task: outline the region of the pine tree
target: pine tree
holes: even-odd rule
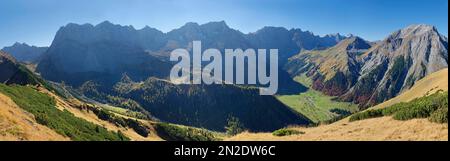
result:
[[[239,119],[235,117],[231,116],[228,119],[227,126],[225,127],[226,131],[227,134],[233,136],[243,132],[245,129],[244,125],[242,124],[241,123]]]

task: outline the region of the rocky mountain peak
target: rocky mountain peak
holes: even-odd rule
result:
[[[17,60],[21,62],[32,62],[37,61],[37,60],[47,49],[47,47],[38,47],[26,44],[27,43],[21,43],[17,42],[10,46],[5,47],[1,50],[8,53]]]
[[[220,29],[228,29],[229,27],[226,23],[225,21],[219,21],[215,22],[211,22],[201,25],[202,27],[206,27]]]
[[[193,22],[189,22],[187,23],[181,27],[177,29],[174,30],[186,30],[198,28],[200,25],[197,23]]]
[[[405,37],[409,35],[418,35],[425,34],[431,32],[437,32],[437,30],[434,26],[423,24],[419,24],[417,25],[413,25],[409,26],[406,28],[401,30],[403,37]]]
[[[162,33],[162,32],[154,28],[150,27],[146,25],[145,27],[139,30],[139,31],[146,32],[158,32]]]
[[[346,36],[340,34],[340,33],[337,33],[333,34],[328,34],[323,37],[326,38],[331,38],[336,40],[336,42],[338,42],[347,38]],[[351,36],[347,36],[349,37],[353,37],[353,35],[349,35]]]
[[[409,39],[420,36],[429,35],[435,35],[440,36],[440,35],[435,27],[431,25],[422,24],[419,24],[415,25],[411,25],[403,29],[397,31],[388,36],[386,40],[405,39]]]
[[[105,20],[107,21],[104,21],[100,23],[97,25],[95,26],[98,27],[103,27],[110,26],[114,26],[114,24],[109,21]]]
[[[361,104],[372,105],[384,101],[397,95],[413,86],[417,81],[429,74],[448,67],[448,42],[439,33],[436,28],[430,25],[412,25],[397,31],[390,35],[383,41],[379,43],[363,55],[364,62],[360,72],[362,76],[358,80],[362,80],[356,84],[345,97],[350,98]],[[367,88],[368,86],[373,89]]]
[[[25,43],[15,42],[12,46],[16,47],[21,46],[29,46],[29,45]]]
[[[352,50],[366,50],[370,48],[372,46],[367,41],[359,37],[355,36],[348,38],[341,41],[337,46],[341,46],[346,48],[345,49],[349,51]]]
[[[10,55],[0,50],[0,63],[2,63],[2,62],[7,60],[13,62],[15,62],[15,59]]]
[[[287,29],[283,27],[278,27],[266,26],[261,29],[255,32],[254,34],[260,34],[270,32],[288,32],[288,30]]]
[[[118,24],[114,24],[109,21],[104,21],[100,23],[95,26],[95,29],[103,31],[119,30],[123,30],[134,31],[137,30],[131,25],[123,26]]]

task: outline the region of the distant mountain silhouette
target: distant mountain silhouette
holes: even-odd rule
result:
[[[120,58],[120,55],[134,55],[139,57],[137,53],[145,51],[154,56],[160,58],[167,58],[172,50],[178,48],[184,48],[191,49],[192,41],[197,40],[201,40],[203,49],[212,48],[216,48],[222,50],[226,48],[234,49],[239,48],[245,49],[250,48],[264,48],[268,49],[272,48],[279,49],[281,63],[284,62],[287,58],[303,49],[310,49],[330,47],[338,43],[343,38],[340,36],[335,37],[331,36],[322,37],[314,35],[310,32],[304,32],[299,29],[288,30],[284,28],[279,28],[267,27],[254,33],[244,34],[237,30],[231,29],[224,21],[218,22],[212,22],[201,25],[194,23],[188,23],[178,29],[165,33],[149,27],[137,30],[130,26],[126,26],[116,25],[106,21],[94,26],[90,24],[79,25],[71,23],[59,29],[49,49],[44,56],[47,62],[60,63],[56,66],[60,67],[61,72],[68,72],[68,73],[81,72],[114,71],[113,67],[127,60]],[[38,71],[45,75],[50,69],[45,66],[51,66],[47,63],[43,63],[38,67]],[[76,65],[84,65],[81,67],[73,67]],[[126,54],[116,52],[128,52]],[[58,59],[61,55],[64,59]]]
[[[97,101],[105,103],[114,103],[112,98],[132,100],[148,111],[157,118],[169,122],[200,127],[222,131],[227,119],[231,115],[240,119],[251,131],[269,131],[284,127],[291,124],[309,124],[310,120],[300,114],[291,110],[272,96],[260,96],[254,87],[218,85],[206,86],[195,86],[188,85],[180,86],[164,81],[168,76],[173,63],[168,61],[169,54],[173,49],[180,48],[192,49],[192,41],[197,40],[202,41],[202,49],[215,48],[222,50],[226,48],[236,49],[259,48],[280,48],[280,55],[288,55],[304,49],[292,43],[292,49],[288,50],[282,49],[283,45],[279,43],[275,45],[257,44],[252,40],[253,34],[244,34],[227,26],[225,22],[213,22],[201,25],[194,23],[189,23],[177,29],[164,33],[149,27],[137,30],[130,26],[119,26],[106,21],[97,25],[83,24],[85,25],[69,24],[60,28],[52,43],[35,70],[45,78],[52,81],[61,82],[79,89],[81,93]],[[280,70],[280,93],[289,94],[297,94],[306,90],[304,86],[292,80],[285,71]],[[128,94],[114,90],[118,86],[122,88],[131,87]],[[122,78],[126,73],[128,82],[138,82],[133,85],[125,85]],[[291,40],[294,35],[284,28],[292,36],[285,37]],[[253,113],[265,117],[252,117]],[[320,39],[319,35],[314,38]]]
[[[21,62],[36,62],[48,48],[49,47],[41,47],[31,46],[25,43],[17,43],[17,42],[11,46],[5,47],[2,49],[1,50],[10,54],[17,60]]]
[[[239,48],[245,49],[250,48],[279,49],[280,61],[282,65],[290,56],[302,50],[321,48],[332,46],[339,42],[344,37],[339,35],[321,37],[315,35],[310,32],[297,29],[288,30],[280,27],[266,27],[254,33],[246,34],[231,28],[223,21],[217,22],[212,22],[200,25],[196,23],[187,23],[178,29],[165,33],[149,27],[137,30],[130,26],[116,25],[106,21],[96,25],[86,24],[80,25],[71,23],[60,28],[47,52],[42,56],[42,60],[37,67],[37,71],[45,78],[57,82],[64,81],[76,87],[89,80],[101,80],[105,83],[111,85],[118,81],[123,73],[127,73],[133,80],[141,81],[151,76],[162,78],[167,78],[172,63],[168,61],[169,53],[176,48],[185,48],[189,50],[192,48],[192,41],[197,40],[202,41],[202,49],[215,48],[222,50],[226,48],[234,49]],[[293,81],[288,77],[282,77],[284,82]],[[290,91],[302,91],[301,89],[290,89]],[[298,88],[302,85],[297,84]],[[296,84],[293,82],[288,84]]]
[[[342,41],[335,46],[325,50],[321,50],[305,51],[290,58],[285,68],[292,76],[296,76],[305,74],[313,80],[313,88],[320,90],[330,95],[339,96],[342,100],[355,102],[365,107],[379,103],[394,97],[413,86],[415,82],[429,74],[448,67],[448,39],[437,31],[435,27],[427,25],[411,25],[411,26],[395,32],[382,41],[375,43],[370,43],[358,37],[352,37]]]
[[[7,84],[25,85],[30,84],[38,84],[41,80],[35,76],[23,66],[16,61],[12,56],[7,53],[0,51],[0,83]]]

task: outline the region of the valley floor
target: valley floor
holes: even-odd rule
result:
[[[45,126],[38,123],[32,114],[19,107],[12,99],[0,92],[0,141],[16,141],[20,140],[29,141],[68,141],[71,139],[60,135],[53,130]],[[132,140],[137,141],[161,141],[161,139],[152,132],[146,137],[141,136],[131,129],[127,128],[119,127],[109,122],[99,119],[96,115],[91,112],[83,111],[73,107],[77,100],[73,100],[73,102],[66,101],[53,93],[48,91],[44,88],[40,88],[40,92],[44,93],[56,99],[56,108],[60,110],[66,110],[78,117],[92,123],[106,128],[111,131],[121,131]],[[149,124],[151,122],[144,122]]]
[[[293,127],[289,129],[299,130],[306,133],[305,134],[282,137],[273,136],[272,133],[243,133],[234,137],[226,139],[232,141],[276,141],[280,140],[289,141],[329,140],[350,141],[354,141],[361,140],[365,141],[384,140],[399,140],[403,141],[408,140],[420,141],[423,140],[432,141],[437,140],[448,141],[448,123],[443,124],[433,123],[426,119],[416,119],[404,121],[395,120],[391,117],[382,117],[350,122],[348,118],[347,118],[331,124],[308,128],[300,127]],[[408,102],[416,98],[432,94],[440,90],[448,91],[448,68],[447,68],[431,74],[417,82],[412,88],[398,96],[369,109],[378,109],[387,107],[400,102]]]
[[[378,141],[395,140],[404,141],[408,140],[419,141],[448,141],[448,123],[443,124],[433,123],[426,119],[415,119],[404,121],[395,120],[391,117],[382,117],[350,122],[348,118],[339,121],[328,125],[323,125],[316,127],[289,127],[292,129],[304,132],[304,134],[295,135],[280,137],[271,135],[273,133],[251,133],[247,132],[231,137],[220,137],[227,141],[326,141]],[[27,112],[15,104],[13,100],[0,92],[0,140],[4,141],[13,140],[69,140],[69,138],[64,137],[47,127],[37,123],[32,114]],[[43,88],[39,88],[39,92],[45,93],[56,99],[56,108],[60,110],[67,110],[77,117],[107,128],[108,130],[115,131],[121,130],[127,136],[132,140],[149,141],[158,141],[162,140],[153,129],[148,137],[143,137],[139,135],[133,130],[119,127],[109,122],[101,120],[94,114],[73,107],[78,103],[77,100],[66,100]],[[370,109],[384,108],[399,102],[407,102],[419,97],[428,95],[440,90],[448,91],[448,68],[432,74],[417,82],[410,90],[409,90],[396,97],[376,106]],[[152,127],[151,122],[143,121],[150,127]]]
[[[342,102],[335,100],[337,98],[332,96],[328,96],[319,91],[315,90],[311,88],[312,82],[310,79],[303,74],[294,78],[295,81],[309,88],[307,91],[294,95],[283,95],[277,96],[277,99],[292,109],[300,113],[305,116],[312,121],[316,123],[332,120],[336,118],[341,116],[343,114],[336,113],[336,111],[343,111],[348,114],[353,113],[358,111],[358,106],[350,102]]]

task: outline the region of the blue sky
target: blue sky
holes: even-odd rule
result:
[[[225,20],[229,26],[246,33],[255,31],[265,26],[280,26],[288,28],[300,28],[304,30],[308,30],[320,35],[332,33],[354,34],[369,40],[377,40],[382,39],[395,30],[414,24],[423,23],[436,26],[442,34],[448,35],[448,0],[0,0],[0,47],[11,45],[15,42],[25,42],[29,44],[40,46],[49,46],[58,28],[70,22],[79,23],[88,23],[97,24],[105,20],[124,25],[132,25],[138,29],[147,25],[166,32],[179,27],[188,22],[195,22],[202,23]]]

